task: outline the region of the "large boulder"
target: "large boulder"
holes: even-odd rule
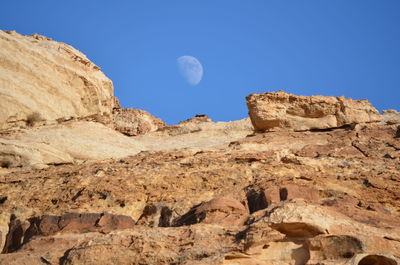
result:
[[[82,53],[65,43],[57,42],[43,36],[35,34],[31,36],[23,36],[13,31],[0,31],[0,129],[29,125],[41,121],[46,121],[74,117],[83,117],[96,114],[106,115],[111,114],[113,106],[113,82],[105,76],[98,66],[93,63]]]
[[[339,127],[352,124],[376,122],[381,120],[379,113],[367,100],[353,100],[349,98],[328,96],[299,96],[280,91],[260,94],[252,94],[246,97],[249,114],[253,125],[256,131],[269,131],[286,130],[303,131],[315,129],[326,129]]]
[[[166,126],[165,122],[158,118],[152,115],[148,112],[143,110],[130,108],[117,108],[113,110],[113,122],[115,130],[116,130],[128,136],[135,136],[155,131]]]

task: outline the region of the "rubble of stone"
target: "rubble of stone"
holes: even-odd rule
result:
[[[301,131],[336,128],[348,125],[363,123],[379,122],[381,118],[378,111],[366,100],[353,100],[349,98],[327,96],[299,96],[279,91],[260,94],[252,94],[246,97],[250,117],[255,130],[260,131],[267,131],[286,130]]]

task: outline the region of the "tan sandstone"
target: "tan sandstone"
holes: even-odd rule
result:
[[[113,111],[113,122],[115,130],[116,130],[128,136],[135,136],[143,134],[150,132],[156,131],[166,126],[165,122],[158,118],[152,115],[148,112],[143,110],[130,108],[115,108]]]
[[[377,123],[322,132],[275,132],[253,135],[219,149],[185,149],[143,152],[121,159],[90,163],[53,166],[40,170],[14,168],[0,176],[1,212],[9,214],[2,219],[2,232],[10,235],[9,225],[16,220],[24,227],[30,227],[31,221],[46,215],[62,217],[69,213],[90,214],[96,219],[103,213],[126,216],[137,224],[122,231],[118,225],[106,230],[90,225],[82,231],[79,219],[75,229],[49,234],[37,234],[11,252],[0,255],[0,264],[40,264],[43,259],[53,264],[105,264],[114,258],[118,264],[317,264],[368,264],[374,260],[383,260],[396,265],[400,256],[399,197],[399,141],[396,136],[396,126]],[[278,192],[278,196],[267,197]]]
[[[99,123],[87,122],[69,122],[58,125],[51,125],[37,128],[30,130],[23,130],[14,134],[10,134],[0,137],[0,164],[4,167],[29,167],[42,168],[52,164],[64,164],[113,158],[119,158],[137,153],[146,148],[136,141],[132,141],[127,137]]]
[[[248,118],[240,121],[228,122],[215,122],[196,124],[187,123],[180,125],[160,128],[161,130],[133,137],[129,137],[114,130],[102,124],[91,121],[79,121],[73,120],[54,125],[48,125],[27,129],[4,131],[0,133],[0,166],[4,168],[23,167],[43,168],[50,165],[65,164],[76,162],[94,161],[112,158],[116,159],[136,154],[142,151],[159,150],[170,150],[182,148],[201,149],[217,149],[226,148],[231,141],[238,140],[253,132]]]
[[[0,129],[4,129],[19,126],[30,125],[36,122],[74,117],[82,117],[97,114],[110,115],[113,107],[113,86],[111,81],[101,72],[100,68],[89,60],[83,53],[64,43],[54,41],[46,37],[35,34],[31,36],[24,36],[12,31],[0,31]]]
[[[159,120],[140,111],[122,109],[112,96],[113,111],[110,116],[98,113],[71,119],[67,116],[52,123],[37,116],[30,117],[33,126],[22,126],[26,121],[12,123],[17,127],[0,131],[0,265],[56,265],[140,264],[213,265],[400,265],[400,127],[396,120],[398,113],[394,111],[384,113],[382,122],[372,122],[380,119],[368,102],[329,97],[301,97],[278,92],[270,103],[284,116],[275,116],[286,121],[283,127],[269,128],[270,132],[254,132],[249,119],[230,122],[213,122],[205,115],[198,115],[177,125],[165,126]],[[0,36],[24,40],[27,47],[52,42],[42,37],[23,37],[15,33],[2,32]],[[297,131],[288,125],[297,125],[306,131]],[[270,98],[265,96],[249,96],[249,99]],[[5,49],[0,52],[10,56]]]
[[[252,94],[246,97],[250,117],[255,130],[260,131],[285,130],[304,131],[314,129],[326,129],[361,123],[378,122],[381,118],[377,110],[366,100],[353,100],[349,98],[340,97],[308,96],[298,96],[286,93],[282,91],[259,94]]]

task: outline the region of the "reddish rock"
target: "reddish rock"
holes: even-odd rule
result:
[[[227,197],[220,197],[204,203],[194,208],[186,214],[176,221],[177,225],[186,225],[198,223],[212,224],[216,224],[224,226],[235,226],[244,224],[248,217],[248,212],[245,206],[238,201],[234,199]]]
[[[101,214],[93,213],[85,213],[81,214],[73,213],[68,213],[68,214],[61,216],[58,223],[59,229],[59,231],[64,232],[90,232],[97,231],[98,229],[96,224],[101,217]]]
[[[116,230],[126,229],[134,227],[135,223],[130,216],[108,214],[88,213],[84,213],[80,214],[76,213],[69,213],[62,216],[58,216],[44,215],[45,216],[31,218],[27,221],[23,222],[13,217],[10,222],[10,228],[6,238],[6,242],[4,246],[3,253],[9,253],[17,250],[24,244],[30,241],[33,236],[40,236],[44,237],[54,235],[58,233],[75,233],[98,232],[107,233]]]
[[[52,235],[60,231],[59,220],[60,222],[60,216],[55,216],[45,215],[40,218],[34,218],[30,219],[31,225],[36,226],[38,230],[37,233],[38,234],[45,236]]]
[[[363,244],[358,238],[350,236],[344,235],[320,235],[308,240],[308,243],[310,251],[311,259],[316,261],[321,259],[321,258],[329,260],[336,260],[344,258],[350,258],[357,254],[362,253],[364,248]]]
[[[31,72],[21,73],[10,62],[29,70],[33,61],[39,64],[35,68],[48,77],[33,89],[21,85],[19,91],[44,91],[34,109],[4,108],[6,114],[16,114],[2,126],[15,129],[0,132],[0,245],[4,252],[0,256],[0,264],[12,265],[133,264],[253,265],[266,264],[282,265],[297,264],[398,265],[400,254],[400,144],[397,111],[383,113],[383,122],[379,123],[376,110],[366,101],[321,96],[303,97],[280,92],[248,96],[248,103],[251,117],[256,130],[268,130],[268,133],[254,133],[249,119],[231,122],[211,122],[207,116],[201,115],[177,125],[158,130],[160,123],[147,113],[131,109],[122,109],[109,89],[110,81],[103,78],[97,68],[81,54],[70,47],[39,36],[23,37],[11,32],[0,32],[1,53],[7,61],[0,61],[0,75],[14,87],[17,83],[34,85]],[[61,90],[75,97],[45,102],[47,98],[59,98],[59,91],[50,97],[46,91],[48,84],[62,84]],[[159,131],[130,138],[104,126],[100,122],[131,136],[154,130]],[[46,62],[54,66],[63,73],[51,74]],[[27,95],[23,94],[10,97],[19,102]],[[46,60],[50,58],[67,62],[69,69],[65,72],[65,63]],[[60,54],[49,57],[49,48]],[[42,170],[18,168],[29,165]],[[11,59],[10,52],[21,56]],[[27,96],[28,102],[36,98]],[[73,117],[84,120],[74,122]],[[6,89],[9,94],[15,89]]]
[[[99,220],[97,221],[96,226],[100,227],[100,231],[106,233],[110,232],[114,230],[127,229],[134,227],[135,223],[133,219],[129,216],[119,215],[106,214],[102,216],[101,216]]]
[[[298,198],[304,199],[309,202],[319,202],[319,191],[313,188],[301,185],[289,184],[284,186],[271,188],[265,190],[265,196],[268,204],[275,203],[282,201]]]

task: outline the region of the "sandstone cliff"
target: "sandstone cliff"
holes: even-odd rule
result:
[[[400,265],[400,114],[393,110],[380,114],[367,102],[340,98],[316,96],[312,97],[297,96],[279,92],[248,96],[250,119],[230,122],[213,122],[206,115],[199,115],[173,126],[167,126],[160,120],[144,111],[121,108],[107,85],[100,86],[99,79],[111,83],[102,73],[80,53],[72,48],[40,36],[26,37],[13,33],[0,32],[0,43],[5,49],[0,50],[0,78],[14,82],[10,88],[0,87],[0,102],[5,104],[0,143],[0,264],[8,265],[19,264],[41,265],[46,264],[127,264],[304,265]],[[67,75],[82,74],[95,83],[96,88],[77,85],[69,90],[67,85],[51,91],[28,80],[28,76],[40,74],[26,69],[51,69],[62,72],[50,78],[42,75],[43,84],[63,84]],[[20,96],[22,90],[41,91],[43,97],[81,107],[56,109],[56,104],[42,102],[32,105]],[[43,113],[33,126],[26,126],[26,116],[32,111]],[[82,102],[75,103],[74,94],[79,94]],[[71,53],[81,56],[72,60]]]
[[[110,114],[113,106],[113,86],[111,80],[106,77],[95,64],[88,60],[86,56],[69,45],[54,41],[41,35],[24,36],[12,31],[0,31],[0,129],[4,129],[38,121],[46,120],[53,121],[57,119],[88,116],[94,114]]]

